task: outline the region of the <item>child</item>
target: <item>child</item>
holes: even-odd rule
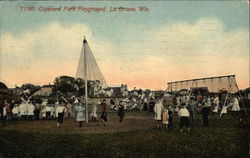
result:
[[[15,105],[13,109],[12,110],[14,120],[16,120],[18,117],[19,112],[19,108],[18,105]]]
[[[92,104],[92,111],[91,115],[92,119],[92,122],[96,122],[97,116],[97,108],[95,104]]]
[[[173,122],[174,108],[170,106],[169,105],[168,114],[169,117],[168,122],[168,129],[170,129],[170,131],[173,127]]]
[[[122,122],[125,114],[124,113],[124,105],[122,101],[121,102],[120,100],[119,105],[118,115],[120,119],[119,118],[119,122]]]
[[[103,101],[101,103],[102,110],[101,119],[104,123],[104,126],[106,126],[107,122],[107,111],[108,107],[106,103],[106,101],[104,98]]]
[[[56,115],[58,116],[57,123],[57,127],[60,128],[61,128],[63,121],[64,114],[65,112],[65,102],[62,102],[62,104],[58,104],[60,105],[56,108]]]
[[[162,125],[164,130],[167,130],[168,128],[169,121],[168,123],[169,117],[168,111],[165,107],[162,113]]]
[[[189,116],[190,116],[189,112],[186,107],[185,103],[183,104],[182,105],[182,106],[178,113],[178,114],[180,118],[180,133],[184,132],[183,131],[183,127],[186,126],[188,131],[189,132],[190,132],[189,125]]]

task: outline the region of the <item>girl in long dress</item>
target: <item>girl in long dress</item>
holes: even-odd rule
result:
[[[169,119],[169,116],[168,111],[165,107],[162,113],[162,121],[163,129],[166,130],[168,129],[169,120],[168,122]]]
[[[239,111],[240,111],[239,101],[238,100],[236,96],[233,101],[232,111],[236,111],[234,112]]]

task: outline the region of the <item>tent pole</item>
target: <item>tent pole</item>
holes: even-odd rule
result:
[[[85,109],[86,107],[85,111],[86,109],[86,113],[85,116],[86,114],[85,118],[86,117],[85,121],[86,119],[86,123],[88,123],[88,99],[87,84],[87,67],[86,52],[86,46],[87,42],[85,38],[85,35],[84,38],[84,42],[83,40],[84,48],[84,64],[85,78]]]

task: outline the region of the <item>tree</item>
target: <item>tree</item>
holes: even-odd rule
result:
[[[4,83],[0,82],[0,89],[8,89],[8,88]]]
[[[40,86],[37,86],[30,83],[26,83],[28,84],[23,84],[20,88],[22,91],[29,90],[30,94],[31,94],[40,89]]]
[[[56,77],[54,81],[54,86],[55,84],[56,90],[62,91],[60,92],[64,93],[72,92],[74,91],[74,87],[75,79],[73,77],[67,76],[58,76],[60,77]]]

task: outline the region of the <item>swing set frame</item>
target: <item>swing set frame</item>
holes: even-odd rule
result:
[[[190,88],[189,86],[189,97],[191,96],[192,92],[192,88],[194,87],[198,89],[199,96],[200,95],[201,95],[197,82],[198,81],[202,81],[209,80],[218,79],[227,78],[228,82],[227,92],[225,100],[223,104],[223,106],[225,106],[228,99],[228,96],[231,95],[230,89],[233,87],[231,86],[235,86],[237,91],[239,95],[240,100],[242,100],[242,103],[245,114],[247,117],[247,113],[244,102],[242,98],[243,98],[238,87],[235,77],[237,75],[227,75],[223,76],[218,76],[212,77],[200,78],[185,80],[169,82],[167,84],[167,88],[166,92],[171,94],[172,97],[174,91],[173,90],[173,86],[179,84],[183,85],[183,83],[186,83],[191,82],[192,84]]]

